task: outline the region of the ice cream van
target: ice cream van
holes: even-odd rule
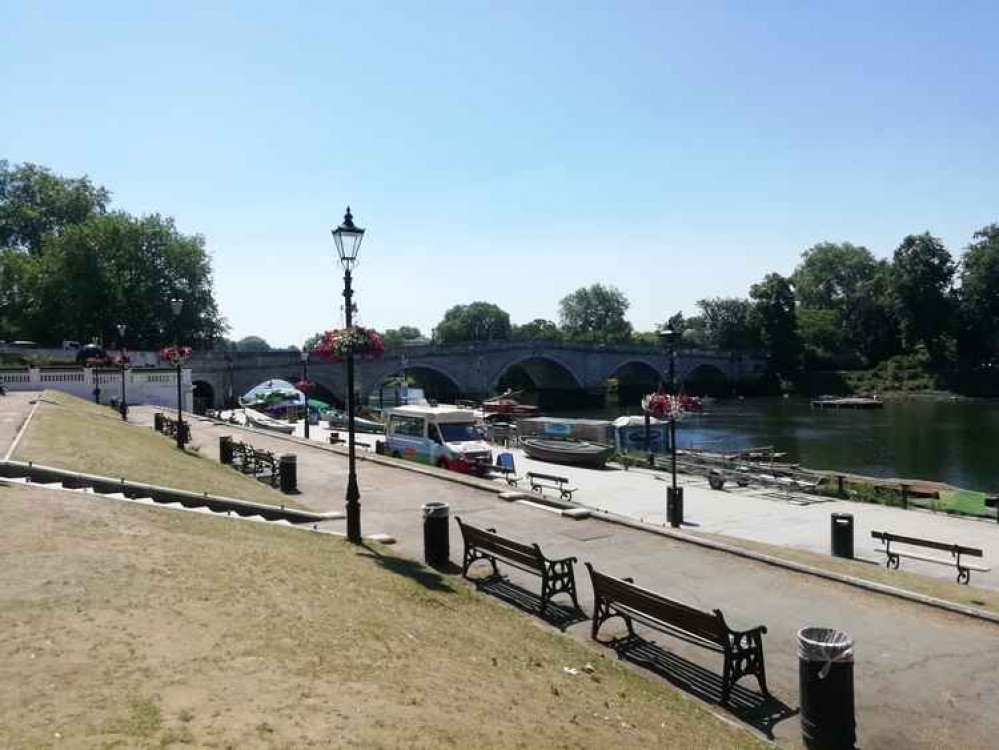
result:
[[[489,444],[485,441],[483,432],[477,424],[475,416],[470,410],[451,406],[407,405],[389,409],[385,413],[385,440],[383,452],[394,457],[408,459],[465,473],[483,473],[492,463],[492,454]]]

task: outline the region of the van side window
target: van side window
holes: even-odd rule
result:
[[[430,440],[439,445],[442,444],[440,433],[436,424],[430,422],[427,427],[427,436]]]
[[[410,437],[423,437],[424,431],[424,421],[422,418],[403,415],[392,415],[390,421],[391,430],[394,435]]]

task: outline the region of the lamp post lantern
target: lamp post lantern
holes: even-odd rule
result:
[[[348,440],[348,479],[346,491],[346,505],[347,539],[353,543],[360,543],[362,539],[360,523],[360,495],[356,474],[355,447],[354,361],[353,352],[346,357],[347,381]],[[348,205],[341,225],[331,231],[339,258],[344,270],[344,296],[345,325],[348,330],[352,327],[353,304],[352,273],[365,230],[354,225],[352,214]]]
[[[302,380],[304,388],[303,395],[305,409],[304,416],[304,439],[310,440],[310,431],[309,394],[308,368],[308,364],[310,352],[308,349],[303,349],[300,354],[302,366]]]
[[[123,421],[127,421],[126,382],[125,384],[126,374],[126,365],[125,342],[126,324],[121,323],[116,325],[119,336],[120,362],[121,390],[120,414]]]
[[[178,449],[184,450],[184,428],[182,412],[182,360],[178,355],[176,360],[177,398],[177,414],[176,443]],[[179,318],[183,305],[183,300],[179,298],[172,298],[170,301],[171,309],[175,318],[175,345],[178,349],[178,354],[179,355]]]
[[[677,486],[677,456],[676,433],[676,412],[671,403],[669,426],[671,458],[671,486],[667,490],[667,507],[682,507],[683,490]],[[668,388],[671,399],[676,397],[675,388],[675,345],[676,331],[671,323],[667,323],[665,327],[659,331],[660,342],[664,345],[668,344],[669,358],[669,377]],[[676,526],[680,524],[675,516],[672,525]]]

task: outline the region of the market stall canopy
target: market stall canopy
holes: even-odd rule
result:
[[[275,405],[281,403],[303,404],[305,398],[303,394],[294,387],[290,382],[279,379],[272,379],[261,383],[247,391],[239,400],[244,404],[258,404]]]

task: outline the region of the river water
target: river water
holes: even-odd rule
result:
[[[716,452],[729,452],[750,447],[771,446],[787,455],[787,460],[810,468],[837,470],[871,476],[925,479],[947,482],[960,487],[993,492],[999,489],[999,400],[938,400],[917,398],[886,401],[883,409],[871,410],[812,409],[806,399],[760,399],[726,400],[710,403],[703,414],[686,416],[677,429],[679,448],[697,447]],[[585,416],[612,419],[624,412],[639,413],[636,407],[618,410],[586,411]]]

